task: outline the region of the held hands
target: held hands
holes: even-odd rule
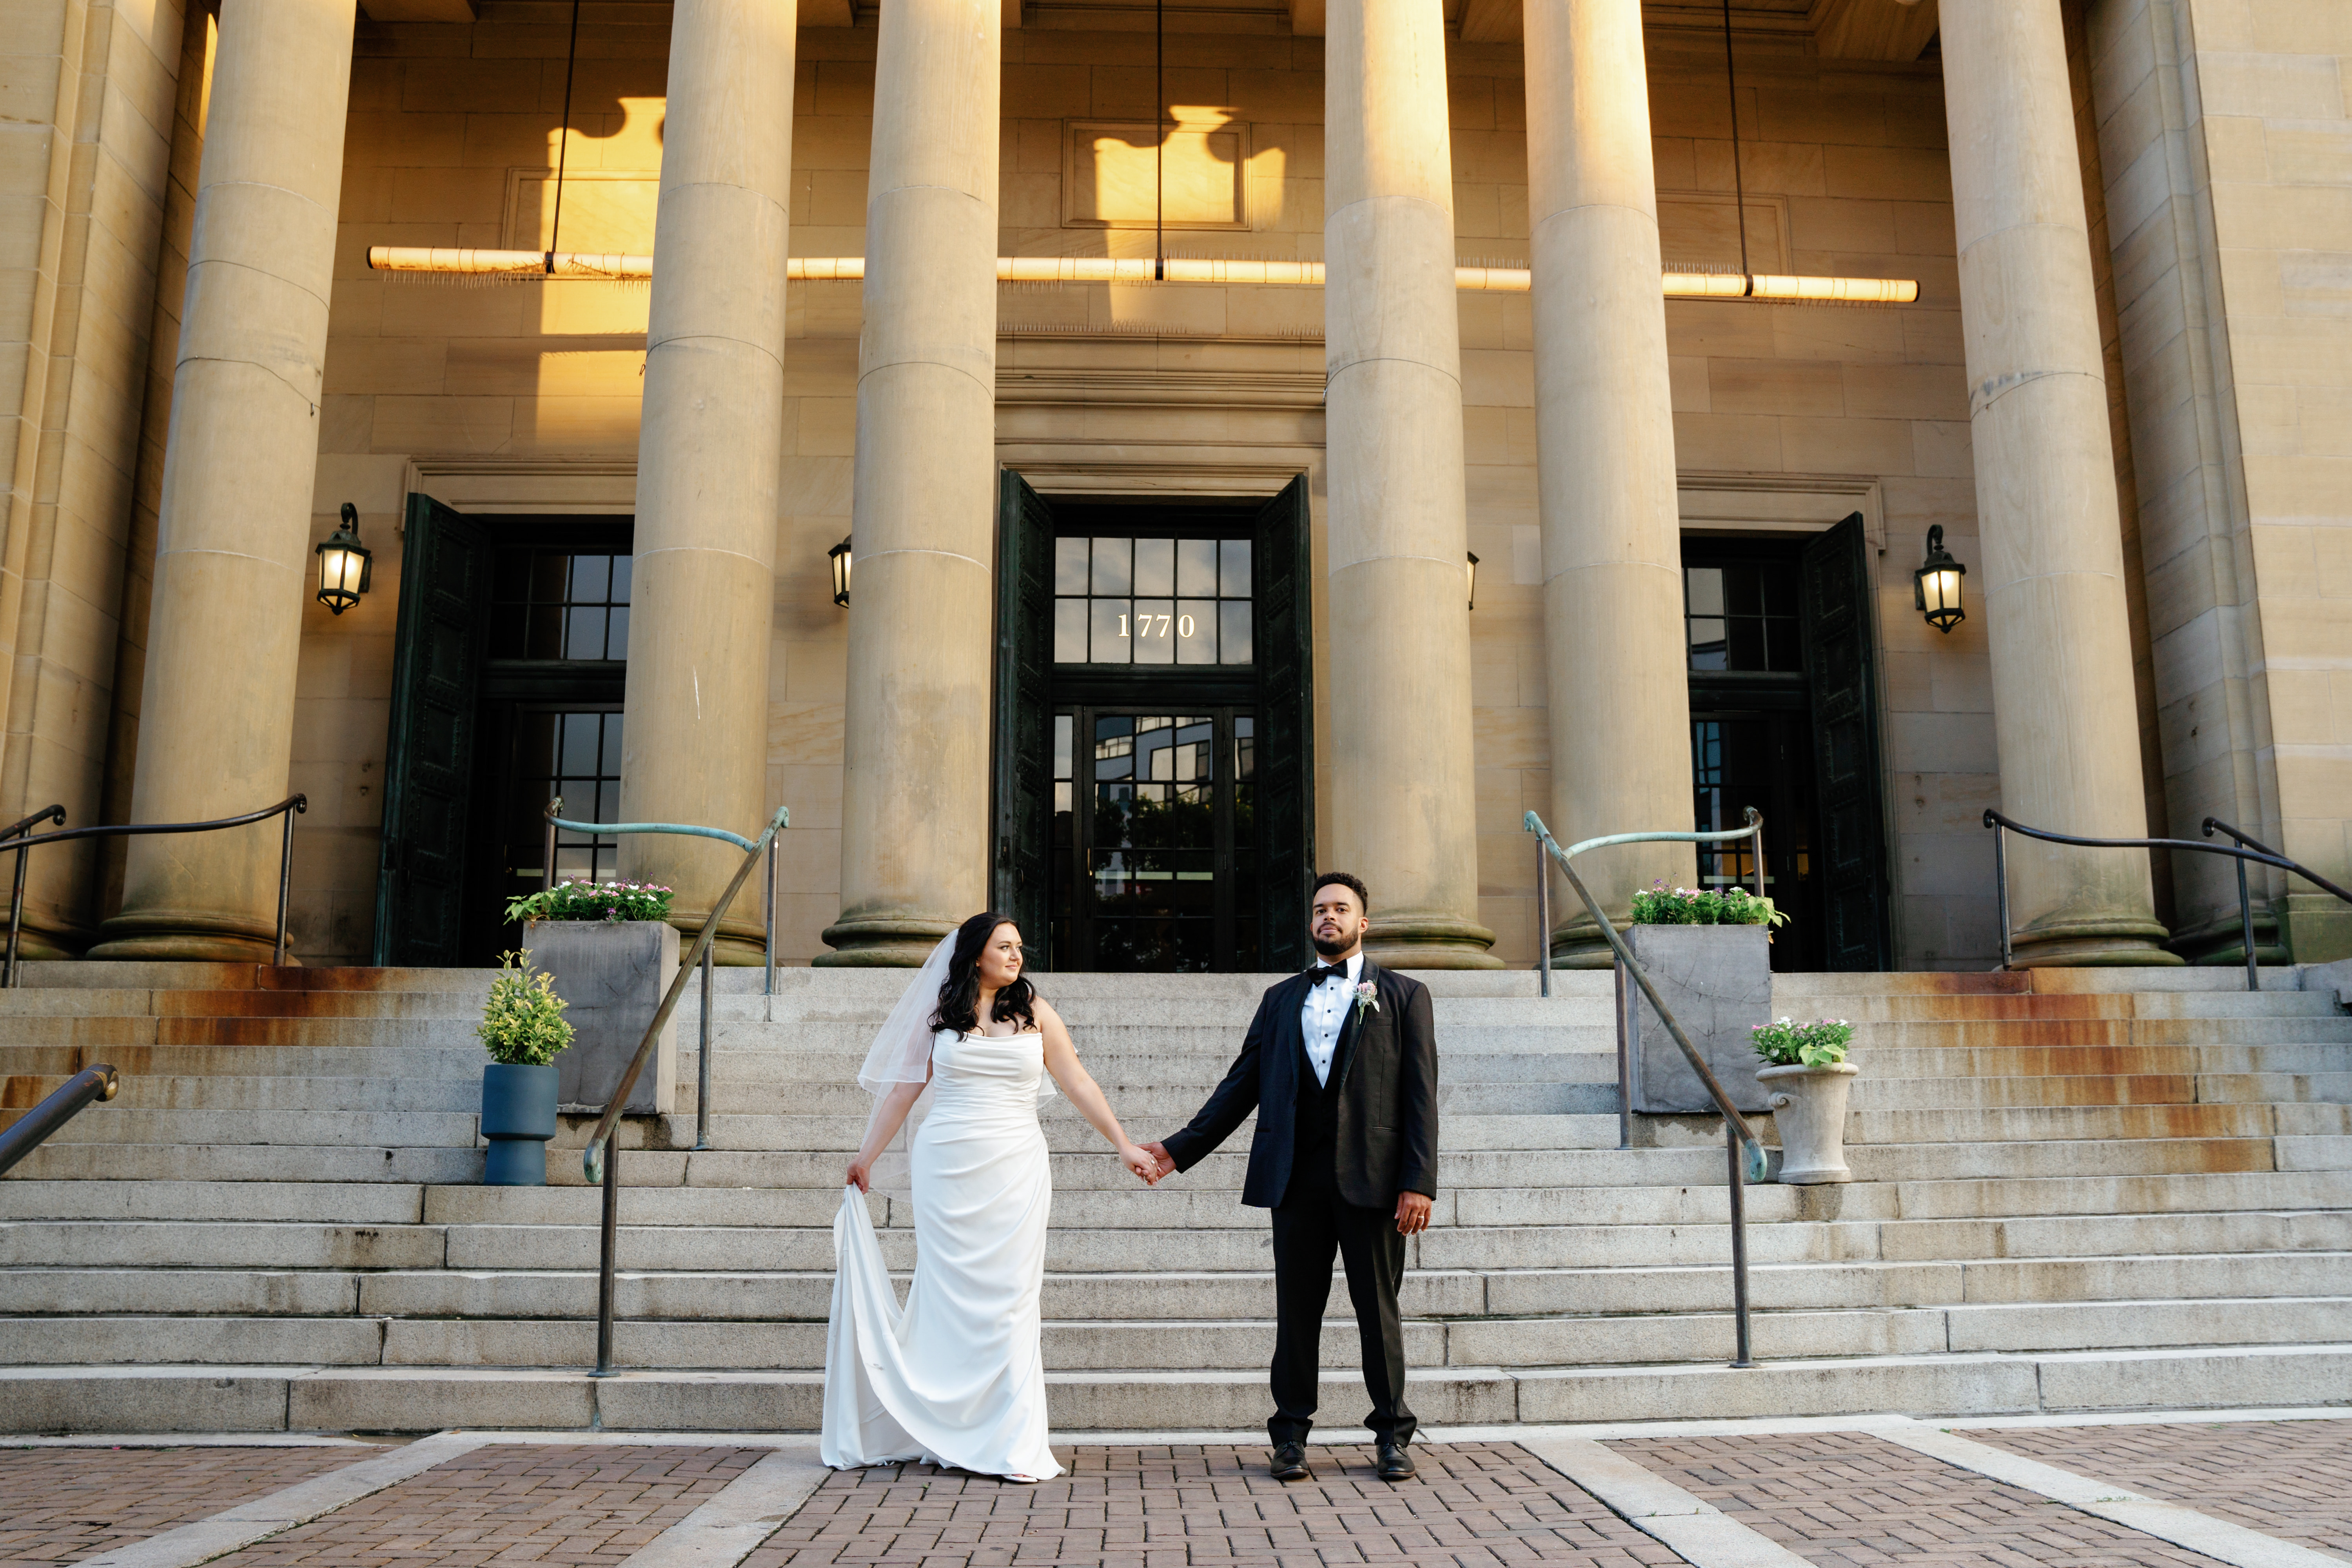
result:
[[[1161,1169],[1160,1159],[1150,1152],[1156,1145],[1139,1146],[1129,1142],[1119,1149],[1120,1157],[1130,1172],[1148,1185],[1155,1184],[1167,1173]]]
[[[1424,1231],[1429,1225],[1433,1201],[1425,1194],[1408,1191],[1400,1194],[1396,1212],[1396,1226],[1400,1236],[1410,1237]]]
[[[1176,1163],[1162,1143],[1156,1142],[1140,1145],[1142,1152],[1149,1156],[1152,1166],[1152,1174],[1143,1176],[1148,1183],[1156,1184],[1158,1181],[1176,1172]]]

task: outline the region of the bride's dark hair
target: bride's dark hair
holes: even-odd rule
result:
[[[966,1036],[980,1030],[978,961],[997,927],[1014,923],[1000,912],[985,911],[969,919],[959,928],[951,952],[948,974],[940,988],[938,1005],[929,1023],[933,1031],[945,1028]],[[1034,993],[1024,973],[997,993],[992,1010],[992,1021],[1014,1020],[1025,1029],[1036,1026],[1034,1013]]]

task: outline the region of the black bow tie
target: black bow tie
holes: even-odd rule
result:
[[[1308,971],[1311,985],[1318,987],[1333,978],[1345,979],[1347,973],[1346,965],[1316,965]]]

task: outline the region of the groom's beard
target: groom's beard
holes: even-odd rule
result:
[[[1336,957],[1348,952],[1354,944],[1354,939],[1328,939],[1318,934],[1310,937],[1312,944],[1319,954],[1328,959]]]

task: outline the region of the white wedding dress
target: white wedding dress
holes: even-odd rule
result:
[[[1051,1197],[1049,1157],[1037,1111],[1044,1066],[1041,1033],[992,1037],[940,1031],[932,1039],[932,1107],[912,1139],[909,1153],[917,1252],[913,1284],[899,1309],[862,1194],[848,1186],[835,1224],[836,1273],[828,1334],[821,1459],[837,1468],[917,1458],[980,1473],[1045,1479],[1061,1473],[1049,1447],[1041,1341],[1040,1297]]]

